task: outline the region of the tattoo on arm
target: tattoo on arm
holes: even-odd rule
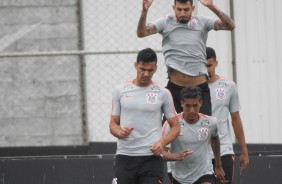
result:
[[[149,24],[146,26],[146,30],[147,34],[153,34],[157,32],[156,28],[153,24]]]
[[[146,18],[142,17],[139,19],[138,26],[138,30],[142,30],[143,27],[146,23]]]
[[[230,17],[223,12],[217,9],[213,11],[215,12],[214,13],[219,17],[223,24],[220,24],[220,22],[217,22],[217,24],[216,28],[218,29],[222,29],[226,28],[224,29],[230,28],[230,24],[232,20]]]
[[[229,16],[222,12],[223,16],[225,17],[225,21],[222,23],[224,23],[226,27],[230,27],[231,18]]]

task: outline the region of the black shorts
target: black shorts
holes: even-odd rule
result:
[[[195,182],[192,184],[201,184],[205,182],[207,182],[211,184],[215,184],[216,183],[216,179],[214,175],[212,174],[210,175],[204,175],[201,177]],[[182,184],[180,183],[176,180],[174,178],[171,180],[173,180],[172,184]]]
[[[235,158],[233,154],[229,154],[221,156],[222,167],[225,173],[225,177],[224,177],[226,182],[224,183],[227,184],[232,184],[234,172],[234,162]],[[213,158],[212,162],[213,164],[213,168],[215,165],[215,161]]]
[[[211,103],[210,90],[207,82],[206,82],[196,86],[201,87],[202,93],[202,106],[200,110],[200,113],[211,116],[212,114],[212,107]],[[176,112],[179,113],[183,111],[183,110],[181,106],[181,90],[186,87],[176,85],[170,81],[168,81],[168,83],[166,87],[171,92],[173,99]]]
[[[133,156],[117,155],[115,159],[115,175],[117,183],[118,184],[161,184],[163,183],[164,173],[164,163],[162,157],[153,155],[151,156]]]

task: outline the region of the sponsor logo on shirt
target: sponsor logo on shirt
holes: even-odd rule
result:
[[[156,86],[154,86],[150,89],[153,91],[160,91],[160,88]]]
[[[221,81],[217,84],[222,87],[228,86],[227,85],[227,83],[225,81]]]
[[[156,104],[157,102],[157,94],[151,93],[147,93],[147,103],[152,104]]]
[[[198,130],[199,135],[198,136],[199,140],[202,141],[207,139],[208,137],[208,129],[206,128],[202,128]]]
[[[221,88],[217,88],[219,89],[216,89],[216,98],[220,100],[224,100],[226,96],[225,89]]]
[[[127,91],[133,89],[133,86],[131,85],[124,85],[123,90]]]
[[[209,120],[205,119],[203,120],[202,120],[200,124],[201,124],[201,126],[205,127],[209,125]]]

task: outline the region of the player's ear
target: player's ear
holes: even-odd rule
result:
[[[200,105],[201,108],[202,106],[202,99],[199,99]]]
[[[134,62],[134,66],[137,71],[137,67],[138,63],[136,62]]]
[[[184,101],[183,100],[179,101],[181,102],[181,106],[184,110]]]
[[[218,65],[218,60],[217,61],[216,59],[215,64],[216,62],[215,67],[219,66]]]

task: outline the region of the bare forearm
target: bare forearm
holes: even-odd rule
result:
[[[178,158],[177,154],[172,154],[168,152],[164,151],[162,151],[162,155],[164,160],[169,161],[177,161],[178,159]]]
[[[145,35],[146,29],[146,25],[147,13],[149,12],[142,10],[140,18],[138,23],[137,30],[137,36],[140,37],[144,37]]]
[[[238,140],[241,150],[242,153],[246,153],[248,152],[245,139],[243,127],[241,122],[234,123],[233,121],[233,127],[236,138]]]
[[[218,16],[221,21],[222,22],[216,22],[215,25],[215,29],[218,30],[231,30],[235,29],[235,24],[233,20],[227,15],[222,11],[214,4],[208,8],[212,11]]]
[[[116,137],[119,138],[119,129],[120,129],[119,125],[116,124],[111,122],[109,126],[111,134]]]
[[[218,137],[213,137],[215,138],[211,138],[211,145],[213,152],[215,160],[216,167],[221,167],[221,163],[220,148],[220,142]]]
[[[169,144],[178,136],[180,131],[179,128],[179,123],[177,127],[177,125],[172,127],[169,132],[163,139],[163,146],[165,146]]]
[[[167,135],[163,137],[163,146],[165,146],[171,143],[180,133],[180,126],[179,121],[177,117],[175,117],[167,119],[167,121],[170,127],[170,131],[166,134]]]

